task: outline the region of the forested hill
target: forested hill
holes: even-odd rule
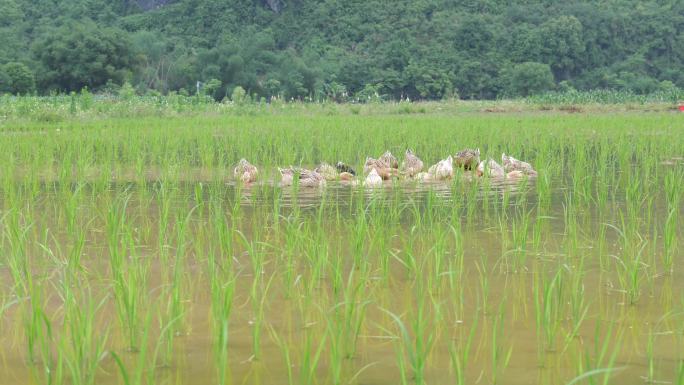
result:
[[[505,0],[30,0],[0,0],[0,92],[63,92],[112,88],[127,81],[140,92],[194,92],[198,81],[219,100],[239,85],[252,95],[263,97],[343,99],[379,95],[389,98],[433,99],[454,96],[462,98],[490,98],[538,93],[548,90],[611,88],[646,93],[665,88],[684,87],[684,0],[637,1],[633,0]]]

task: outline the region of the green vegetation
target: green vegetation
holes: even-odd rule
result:
[[[25,94],[25,95],[35,91],[35,81],[34,76],[30,69],[25,64],[14,62],[10,62],[0,67],[0,93]]]
[[[565,113],[566,104],[546,101],[391,103],[349,104],[214,102],[209,98],[177,95],[140,97],[124,92],[114,99],[85,93],[50,97],[2,97],[0,107],[0,343],[4,347],[0,384],[27,383],[49,384],[248,383],[328,384],[397,383],[413,384],[470,383],[542,384],[681,383],[684,379],[684,292],[681,266],[684,163],[681,115],[667,98],[616,106],[602,93],[589,104],[571,104],[587,114]],[[376,156],[388,149],[400,156],[408,145],[429,165],[466,147],[480,147],[483,158],[511,154],[534,164],[539,178],[504,184],[485,179],[468,180],[460,170],[451,182],[425,184],[395,180],[376,190],[330,183],[324,188],[278,187],[276,166],[345,161],[360,170],[366,156]],[[260,168],[260,181],[248,187],[234,182],[231,168],[243,156]]]
[[[255,102],[247,98],[242,88],[236,87],[231,100],[219,103],[206,95],[186,96],[174,93],[164,96],[137,96],[131,84],[125,83],[116,95],[94,95],[86,89],[79,93],[72,93],[68,96],[60,95],[45,97],[26,97],[0,96],[0,123],[25,121],[51,123],[61,123],[73,120],[97,120],[107,118],[173,117],[201,115],[220,115],[225,114],[241,116],[280,115],[352,115],[369,116],[382,114],[389,115],[443,115],[480,112],[496,113],[545,111],[580,112],[673,111],[679,108],[675,102],[683,93],[677,89],[645,95],[638,95],[627,92],[602,91],[551,93],[520,99],[497,101],[468,101],[450,100],[438,102],[376,102],[357,104],[327,102],[319,103],[297,102],[286,103],[278,100]]]
[[[490,99],[527,95],[548,90],[562,91],[604,89],[646,94],[684,86],[684,4],[680,1],[526,1],[371,0],[367,1],[255,0],[240,1],[208,0],[0,0],[0,92],[31,93],[30,82],[8,87],[6,64],[23,63],[35,81],[38,94],[79,92],[82,88],[112,93],[127,80],[139,94],[169,93],[194,94],[200,81],[200,91],[220,100],[231,95],[235,87],[241,86],[250,98],[347,101],[381,97],[385,99]]]
[[[553,75],[549,66],[545,64],[530,62],[515,65],[511,71],[509,89],[512,95],[530,96],[531,95],[541,94],[550,90],[554,87],[554,80]]]

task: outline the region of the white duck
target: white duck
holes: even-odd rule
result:
[[[428,173],[432,179],[440,180],[444,180],[452,178],[454,174],[453,163],[453,159],[450,154],[446,159],[440,161],[436,164],[432,166],[428,169]]]
[[[365,179],[364,182],[364,186],[371,187],[381,187],[383,184],[383,180],[375,169],[372,169]]]
[[[505,177],[505,172],[504,168],[492,159],[488,157],[488,159],[479,163],[476,171],[478,176],[485,176],[495,178],[501,178]]]
[[[281,175],[281,179],[280,186],[291,186],[293,183],[294,174],[294,170],[290,167],[291,168],[287,168],[283,169],[279,168],[278,169]]]
[[[517,159],[502,152],[502,164],[505,171],[509,173],[512,171],[520,171],[527,175],[537,175],[537,173],[534,169],[531,164]]]

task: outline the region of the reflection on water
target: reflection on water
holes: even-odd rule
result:
[[[353,184],[342,182],[328,182],[324,188],[290,186],[281,188],[281,193],[278,197],[283,207],[291,207],[294,203],[301,207],[318,207],[323,199],[329,199],[340,205],[348,204],[352,198],[354,194],[361,194],[368,198],[374,198],[384,200],[397,200],[408,199],[420,202],[425,200],[428,195],[433,195],[447,202],[452,200],[456,194],[465,195],[471,190],[476,191],[476,198],[481,199],[486,196],[513,197],[523,194],[528,194],[534,186],[535,178],[526,179],[484,178],[480,179],[464,176],[451,180],[441,181],[387,180],[382,187],[367,187],[360,184]],[[264,189],[278,188],[278,182],[268,181],[241,187],[233,182],[225,184],[239,193],[244,198],[243,203],[247,205],[258,205],[262,203],[272,203],[263,201],[272,197],[259,193]]]
[[[682,270],[664,275],[661,267],[663,232],[659,224],[664,211],[660,194],[653,197],[654,219],[635,224],[641,239],[624,238],[630,220],[619,197],[604,209],[571,196],[566,188],[544,192],[539,180],[491,181],[461,179],[437,183],[391,182],[374,189],[329,182],[326,188],[280,188],[271,183],[241,186],[221,181],[157,182],[67,186],[47,181],[34,195],[27,188],[4,192],[2,251],[7,256],[0,268],[3,317],[0,332],[0,384],[31,383],[86,383],[71,378],[76,372],[58,358],[81,357],[98,362],[93,384],[123,383],[117,357],[133,379],[143,357],[140,378],[153,384],[218,383],[243,384],[336,383],[371,384],[401,384],[401,363],[407,371],[407,383],[419,381],[412,373],[425,360],[421,379],[430,384],[455,383],[462,368],[465,383],[561,384],[594,369],[617,368],[610,383],[631,384],[675,380],[684,340],[682,325]],[[120,285],[137,283],[126,299],[138,302],[133,342],[148,341],[147,356],[129,349]],[[98,355],[91,344],[75,341],[73,314],[93,314],[94,336],[107,336]],[[215,322],[223,298],[234,296],[227,324]],[[116,284],[116,263],[122,264],[125,279]],[[111,255],[122,246],[126,258],[117,262]],[[634,269],[630,270],[630,252],[640,253]],[[565,181],[555,180],[553,186],[568,186]],[[455,363],[465,355],[464,368]],[[30,357],[28,342],[36,346]],[[179,322],[163,327],[171,318]],[[630,294],[639,298],[630,305]]]

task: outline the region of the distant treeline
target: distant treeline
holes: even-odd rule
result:
[[[485,99],[534,95],[551,91],[566,93],[575,90],[609,89],[641,95],[684,87],[684,0],[637,1],[633,0],[552,1],[546,0],[240,0],[0,0],[0,93],[29,94],[67,93],[87,88],[93,91],[116,90],[127,82],[140,94],[168,93],[195,94],[197,90],[218,100],[231,95],[239,85],[252,99],[324,99],[340,101],[355,99]]]

